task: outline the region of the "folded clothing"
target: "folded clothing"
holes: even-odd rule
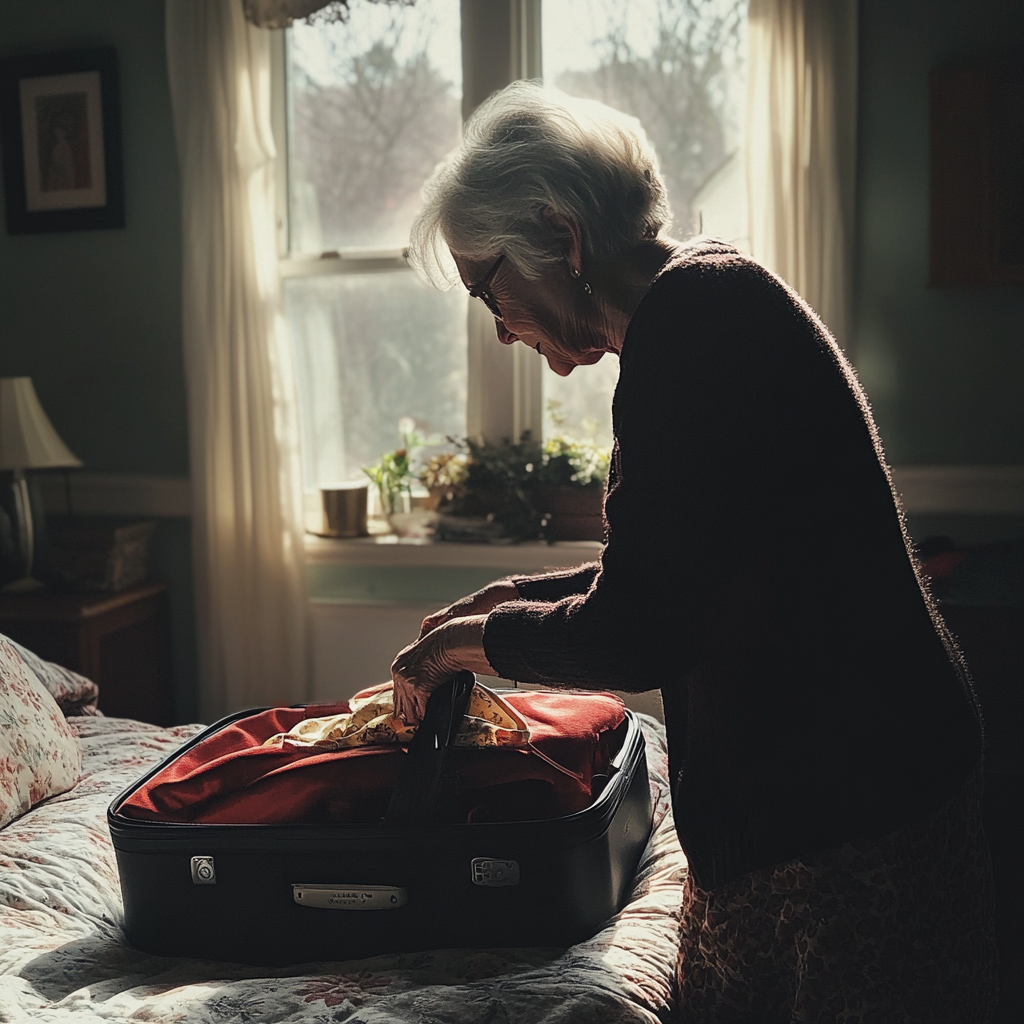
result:
[[[343,713],[303,719],[288,732],[270,737],[264,745],[283,746],[316,747],[322,751],[397,744],[408,745],[417,732],[417,726],[408,724],[394,713],[394,686],[390,681],[361,691],[346,702],[349,710]],[[512,707],[495,692],[476,682],[472,688],[466,713],[455,739],[455,746],[476,747],[510,746],[527,747],[530,742],[529,728]]]
[[[135,819],[220,824],[313,823],[378,823],[383,818],[406,751],[401,745],[364,746],[326,751],[313,745],[267,744],[268,739],[293,731],[303,720],[351,713],[347,702],[268,710],[238,720],[190,748],[132,794],[119,806],[119,813]],[[623,741],[625,716],[622,702],[613,694],[519,691],[502,695],[529,728],[529,747],[455,747],[450,754],[460,778],[460,819],[471,822],[532,820],[562,816],[580,811],[592,802],[596,778],[607,776],[610,763]]]

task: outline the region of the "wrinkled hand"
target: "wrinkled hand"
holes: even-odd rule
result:
[[[422,721],[430,694],[462,669],[493,675],[493,670],[486,659],[483,646],[483,637],[486,615],[478,614],[449,620],[402,650],[395,659],[391,669],[394,686],[395,713],[411,726]]]
[[[502,580],[489,584],[480,590],[432,614],[423,620],[420,633],[420,639],[449,621],[470,616],[485,615],[501,604],[518,599],[519,595],[515,585],[510,582]]]

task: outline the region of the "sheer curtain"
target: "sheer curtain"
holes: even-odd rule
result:
[[[201,676],[200,707],[207,720],[246,706],[296,702],[307,696],[306,598],[296,420],[288,356],[279,307],[274,200],[274,145],[270,123],[270,35],[246,23],[241,0],[168,0],[166,7],[167,53],[182,186],[183,220],[183,330],[188,391],[194,538]]]
[[[854,213],[856,108],[857,0],[750,0],[747,129],[748,186],[751,250],[756,259],[784,279],[809,302],[842,345],[849,342]]]

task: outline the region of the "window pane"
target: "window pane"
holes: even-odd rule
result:
[[[543,369],[543,392],[545,404],[544,432],[546,437],[561,433],[578,439],[591,438],[603,446],[610,447],[612,441],[611,404],[618,378],[619,363],[618,356],[607,352],[599,362],[590,366],[576,366],[568,377],[563,378],[552,372],[545,362]]]
[[[654,145],[674,215],[672,235],[682,239],[698,231],[723,237],[744,249],[747,245],[746,179],[742,145],[746,82],[745,60],[747,0],[632,0],[628,4],[609,0],[543,0],[543,62],[545,81],[571,94],[596,99],[639,118]],[[597,436],[610,439],[610,397],[617,374],[617,358],[608,355],[594,367],[577,367],[568,378],[560,378],[544,368],[545,399],[560,403],[566,434],[586,434],[585,417],[598,418]],[[557,428],[549,416],[545,431]]]
[[[286,279],[284,298],[299,391],[305,485],[309,488],[362,477],[361,468],[400,444],[398,421],[411,416],[423,433],[464,436],[467,380],[466,330],[467,296],[460,290],[439,293],[406,270],[383,273]]]
[[[351,6],[348,22],[312,25],[297,23],[289,32],[289,111],[290,247],[293,252],[317,253],[351,246],[396,247],[407,245],[410,225],[418,209],[420,188],[438,161],[457,144],[461,129],[461,69],[459,0],[422,0],[414,6],[360,3]]]

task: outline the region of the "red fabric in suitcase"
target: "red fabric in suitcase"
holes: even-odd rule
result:
[[[273,709],[239,720],[193,747],[133,793],[119,808],[119,813],[138,819],[219,824],[314,823],[380,823],[406,752],[400,747],[365,747],[329,752],[261,746],[268,737],[287,731],[303,719],[347,712],[347,703]],[[502,694],[530,726],[532,745],[566,771],[561,771],[531,751],[505,748],[456,748],[453,752],[461,784],[460,813],[467,821],[513,821],[564,816],[581,810],[591,803],[593,776],[606,774],[620,742],[624,714],[622,702],[612,694],[524,691]]]

